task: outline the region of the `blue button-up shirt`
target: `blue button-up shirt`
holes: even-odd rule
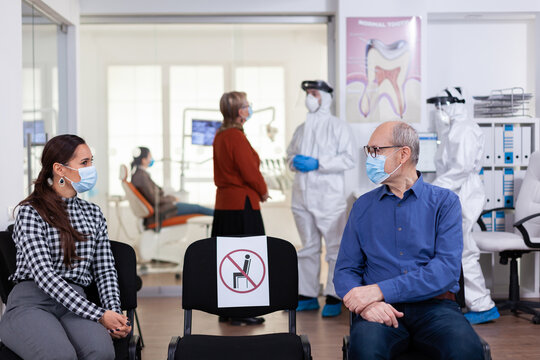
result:
[[[374,284],[378,284],[387,303],[414,302],[431,298],[449,291],[456,293],[459,289],[459,282],[463,242],[461,208],[458,196],[449,190],[425,183],[421,175],[414,185],[405,192],[402,199],[394,195],[385,185],[365,194],[356,201],[352,209],[344,232],[334,273],[334,283],[337,294],[343,298],[353,287]]]

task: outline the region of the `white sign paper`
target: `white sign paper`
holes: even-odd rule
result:
[[[266,236],[254,236],[252,237],[217,237],[217,272],[218,308],[229,307],[260,306],[269,306],[268,258],[267,251],[267,240]]]

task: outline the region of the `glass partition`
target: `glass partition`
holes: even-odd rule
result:
[[[23,74],[22,78],[23,100],[23,113],[24,145],[26,149],[25,160],[25,174],[24,185],[27,194],[31,192],[32,181],[36,178],[40,170],[40,159],[43,146],[47,139],[57,134],[58,122],[58,25],[36,9],[34,5],[23,1],[21,6],[22,14]]]

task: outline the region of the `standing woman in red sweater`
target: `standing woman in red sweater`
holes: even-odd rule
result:
[[[223,123],[215,137],[213,145],[214,173],[214,182],[217,187],[215,209],[212,231],[212,236],[247,235],[264,235],[265,231],[260,209],[260,202],[264,202],[269,198],[267,186],[259,169],[260,159],[257,153],[251,146],[243,130],[243,124],[252,116],[252,109],[247,100],[246,93],[233,91],[222,95],[220,102],[220,110],[223,116]]]

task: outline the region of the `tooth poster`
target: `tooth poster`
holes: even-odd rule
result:
[[[347,18],[347,43],[346,114],[348,122],[381,122],[400,119],[409,122],[420,122],[421,112],[420,32],[421,22],[419,17],[395,17],[393,18]]]

